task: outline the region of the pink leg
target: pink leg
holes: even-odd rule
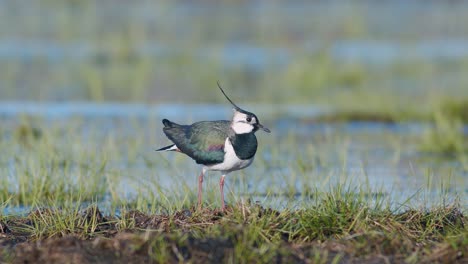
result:
[[[225,175],[222,175],[220,181],[219,185],[220,185],[221,200],[222,208],[223,212],[225,210],[224,195],[224,190],[223,192],[225,177]]]
[[[200,210],[202,207],[202,186],[204,174],[204,172],[203,170],[199,176],[198,181],[198,209]]]

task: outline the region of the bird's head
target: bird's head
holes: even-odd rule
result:
[[[238,111],[240,110],[235,109],[231,127],[232,127],[236,134],[241,134],[255,132],[260,129],[261,129],[266,132],[270,133],[270,130],[262,125],[259,121],[257,116],[254,114],[250,112],[243,110]]]
[[[221,91],[229,102],[233,105],[234,110],[234,114],[231,125],[232,128],[236,134],[243,134],[248,133],[255,132],[260,129],[270,134],[270,130],[262,125],[256,115],[252,113],[242,109],[235,104],[230,99],[225,93],[218,82],[218,86]]]

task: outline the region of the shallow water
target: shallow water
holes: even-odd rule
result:
[[[353,40],[338,41],[327,46],[330,57],[340,63],[353,62],[382,66],[398,62],[402,63],[416,61],[458,61],[468,57],[468,39],[437,39],[419,43],[404,44],[397,42],[385,41]],[[285,48],[271,48],[260,46],[254,46],[242,44],[230,44],[222,48],[200,48],[194,51],[197,58],[201,61],[212,61],[219,58],[222,64],[229,67],[245,66],[252,70],[263,71],[268,67],[277,66],[285,66],[291,63],[296,56],[292,50]],[[21,40],[17,41],[0,42],[0,59],[7,60],[32,61],[39,58],[45,59],[52,64],[65,62],[73,59],[76,63],[82,60],[90,60],[100,53],[98,49],[84,43],[51,44],[46,41],[37,40],[26,43]],[[170,54],[181,54],[185,53],[185,48],[170,47],[153,43],[146,46],[135,46],[135,56],[158,59],[166,57]],[[319,45],[303,50],[312,54],[320,50]]]
[[[458,197],[463,206],[467,206],[468,190],[465,184],[468,172],[457,159],[422,153],[418,148],[418,141],[428,128],[428,124],[416,123],[386,124],[369,122],[353,122],[340,124],[310,123],[303,117],[311,117],[327,111],[322,107],[290,106],[276,107],[264,105],[260,107],[250,106],[249,110],[255,111],[264,124],[272,130],[271,134],[257,133],[260,145],[255,161],[248,169],[230,174],[227,178],[227,202],[251,199],[276,208],[307,206],[317,192],[329,192],[333,187],[344,183],[353,190],[362,192],[372,200],[379,196],[387,198],[396,209],[412,196],[410,204],[420,206],[440,203],[443,198],[452,201]],[[202,120],[225,119],[230,117],[230,107],[217,105],[126,105],[1,103],[0,116],[3,126],[2,144],[10,154],[19,148],[12,139],[17,127],[26,121],[46,132],[53,128],[74,128],[52,139],[66,153],[73,150],[74,146],[67,146],[71,132],[81,149],[102,149],[107,160],[105,171],[113,181],[112,194],[109,188],[101,203],[105,208],[116,194],[121,199],[130,201],[141,195],[148,195],[162,190],[166,195],[189,191],[196,192],[196,178],[200,169],[192,160],[178,153],[156,153],[155,149],[169,143],[162,133],[160,119],[165,118],[182,123]],[[209,173],[205,182],[205,191],[212,194],[208,199],[216,204],[218,200],[216,173]],[[3,153],[0,171],[7,173],[6,177],[15,178],[14,161],[14,157]],[[16,213],[26,210],[27,207],[7,207],[3,213]],[[275,115],[268,114],[267,109],[276,109]]]
[[[32,100],[106,100],[160,102],[180,100],[200,101],[193,93],[185,93],[182,87],[199,91],[200,85],[212,85],[217,78],[232,86],[227,80],[240,86],[253,87],[259,95],[262,91],[259,87],[271,86],[270,77],[283,76],[293,79],[276,87],[283,90],[290,85],[302,85],[299,77],[295,77],[294,72],[311,64],[331,61],[339,67],[336,79],[343,79],[340,85],[354,86],[363,82],[370,87],[390,88],[400,91],[416,91],[422,95],[427,94],[429,89],[459,90],[466,86],[466,61],[468,57],[468,32],[466,28],[468,4],[462,1],[435,1],[425,2],[389,1],[384,3],[372,1],[354,1],[344,4],[339,1],[254,1],[234,3],[227,2],[150,1],[126,2],[50,2],[24,3],[20,1],[3,1],[0,13],[0,66],[2,75],[0,82],[0,97],[10,100],[26,98]],[[182,66],[187,75],[187,81],[178,80]],[[96,71],[103,82],[102,86],[93,82]],[[131,82],[119,86],[121,74]],[[301,94],[291,95],[290,100],[301,99]],[[135,88],[136,93],[128,92],[127,87]],[[170,94],[165,88],[176,91],[177,95]],[[240,71],[243,77],[233,80]],[[153,92],[155,86],[162,90]],[[336,88],[334,83],[327,88]],[[369,77],[385,75],[375,79]],[[142,87],[133,87],[135,83]]]
[[[339,1],[313,2],[302,1],[282,2],[257,1],[239,4],[174,2],[169,4],[157,1],[144,1],[135,3],[103,3],[76,5],[71,4],[57,5],[25,4],[20,2],[5,2],[5,10],[14,10],[14,12],[0,12],[0,20],[7,26],[0,33],[3,39],[0,43],[0,60],[32,61],[40,59],[52,64],[92,59],[104,52],[96,41],[96,32],[113,32],[116,27],[135,27],[151,33],[142,40],[131,42],[131,49],[135,56],[158,58],[187,53],[187,39],[202,45],[190,48],[190,54],[202,61],[219,60],[225,66],[248,66],[252,69],[261,70],[272,65],[285,65],[298,58],[294,53],[298,45],[304,53],[313,53],[326,47],[332,58],[340,62],[352,61],[383,65],[398,61],[425,60],[455,61],[468,57],[468,34],[465,27],[467,4],[463,2],[419,2],[409,3],[402,1],[383,3],[365,1],[343,4]],[[68,26],[75,31],[70,39],[63,38],[60,30],[66,30],[63,19],[83,22],[79,28]],[[288,48],[278,36],[287,37],[295,44]],[[17,24],[18,30],[9,30],[8,23]],[[192,31],[197,31],[205,37],[198,39]],[[153,27],[162,31],[157,34],[152,33]],[[265,41],[255,35],[264,33]],[[92,13],[101,14],[97,20]],[[399,19],[394,19],[394,14],[399,14]],[[173,18],[183,18],[183,23]],[[199,29],[201,24],[207,32]],[[30,32],[32,23],[35,31]],[[173,34],[163,34],[166,30]]]
[[[468,4],[462,1],[386,1],[356,1],[344,4],[340,1],[256,1],[233,3],[229,2],[149,1],[47,2],[4,1],[0,10],[0,93],[0,100],[36,100],[41,101],[106,100],[160,102],[180,100],[200,102],[214,100],[207,91],[199,88],[207,80],[219,78],[229,86],[251,87],[261,99],[265,93],[274,93],[288,98],[276,98],[280,102],[299,99],[284,92],[290,85],[303,86],[308,85],[298,76],[273,89],[260,90],[272,85],[287,71],[293,76],[296,69],[308,69],[309,64],[333,62],[350,70],[343,70],[344,87],[324,87],[322,91],[351,92],[356,78],[359,93],[361,80],[372,92],[376,88],[416,100],[429,94],[463,97],[466,93],[466,61],[468,57]],[[456,158],[420,152],[420,141],[431,127],[424,123],[397,123],[353,122],[342,124],[312,123],[313,117],[332,112],[331,107],[319,105],[242,105],[254,111],[273,134],[258,134],[260,144],[255,162],[247,169],[227,176],[227,202],[251,199],[273,207],[307,206],[317,192],[327,192],[344,182],[354,190],[363,192],[373,201],[380,195],[389,199],[396,208],[410,197],[413,204],[424,205],[440,202],[443,196],[450,201],[458,197],[464,206],[468,206],[467,164]],[[17,179],[23,167],[47,164],[48,155],[62,155],[65,164],[71,163],[65,176],[73,180],[80,174],[90,177],[86,164],[105,160],[105,169],[99,176],[107,185],[101,201],[103,210],[118,199],[129,201],[161,191],[165,194],[194,193],[200,168],[185,156],[175,153],[157,153],[153,150],[169,143],[161,131],[161,119],[166,118],[180,123],[231,118],[231,110],[226,105],[184,104],[47,103],[3,101],[0,105],[0,178],[8,180],[10,192],[18,191]],[[21,146],[29,127],[36,128],[45,135],[28,144],[40,144],[44,150],[39,151]],[[210,172],[205,183],[209,203],[218,203],[217,188],[218,175]],[[13,214],[29,210],[30,204],[5,208],[4,213]],[[128,87],[147,91],[133,94]],[[95,78],[106,83],[90,85]],[[127,83],[119,79],[125,71]],[[199,70],[206,66],[210,76]],[[300,92],[301,97],[316,95]],[[186,76],[179,79],[182,69]],[[253,85],[247,79],[255,80]]]

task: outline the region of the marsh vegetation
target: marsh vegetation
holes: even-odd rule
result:
[[[0,262],[64,261],[124,263],[155,262],[234,263],[273,262],[332,263],[465,262],[468,257],[467,203],[468,151],[468,47],[465,42],[468,5],[461,2],[418,4],[357,2],[345,5],[334,3],[232,3],[144,1],[132,3],[125,1],[106,2],[41,0],[33,3],[5,2],[0,14],[0,81]],[[155,153],[155,149],[167,143],[162,133],[160,119],[167,118],[182,123],[231,117],[230,108],[215,88],[218,79],[238,104],[255,113],[274,133],[259,136],[259,149],[252,167],[227,176],[226,212],[219,212],[218,174],[209,173],[205,182],[204,210],[195,210],[197,166],[185,156],[175,153]],[[402,10],[397,22],[392,14]]]

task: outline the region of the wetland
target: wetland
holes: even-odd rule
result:
[[[149,1],[67,1],[45,0],[31,2],[11,1],[1,2],[0,22],[0,262],[11,263],[355,263],[466,263],[468,259],[467,209],[468,205],[468,57],[467,4],[461,1],[401,1],[377,3],[373,1],[330,2],[278,1],[231,2]],[[217,79],[238,105],[256,114],[272,134],[257,134],[259,146],[253,165],[244,170],[231,173],[226,179],[225,199],[229,209],[220,212],[219,175],[210,171],[205,179],[203,210],[195,210],[199,167],[181,153],[158,153],[154,150],[169,143],[162,133],[162,118],[184,124],[204,120],[231,119],[232,111],[215,86]]]

